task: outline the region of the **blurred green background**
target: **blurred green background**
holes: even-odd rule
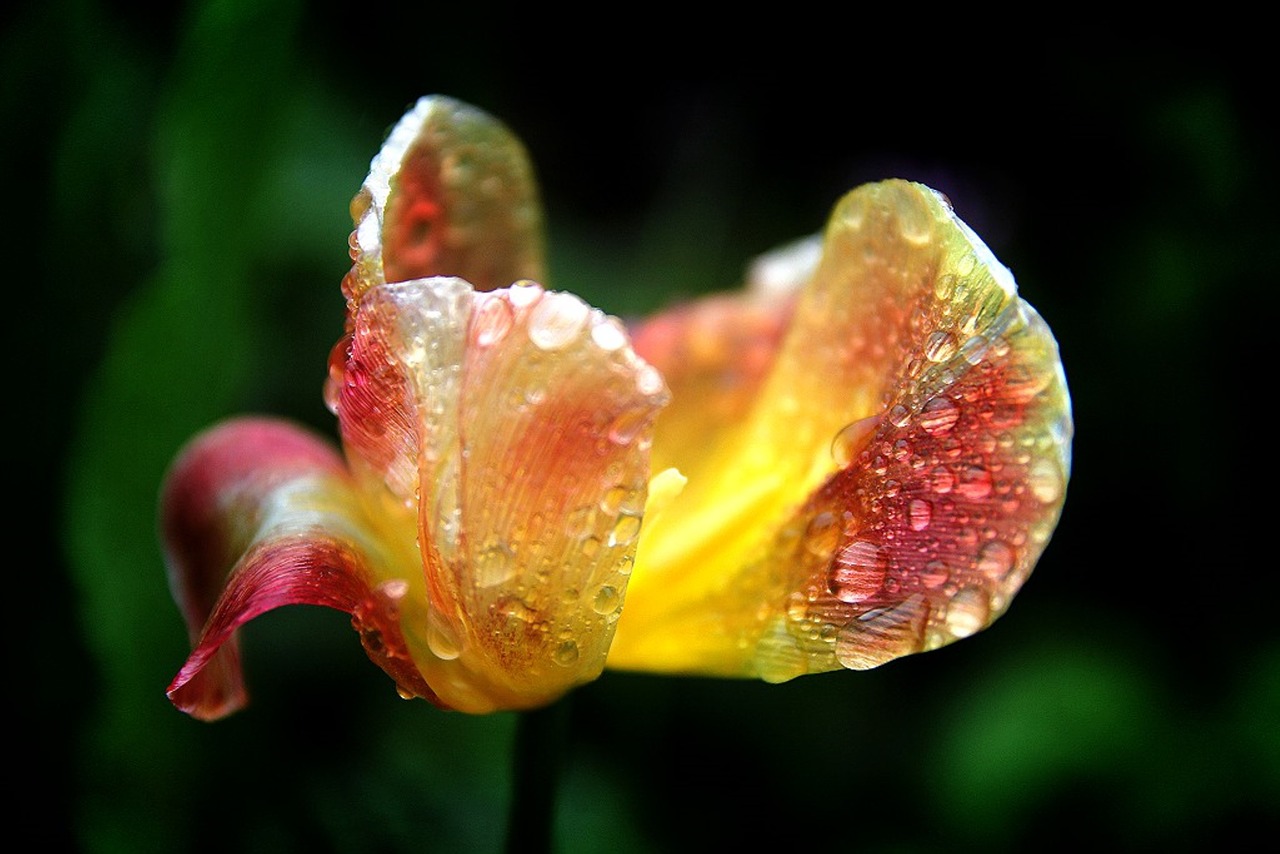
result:
[[[23,492],[9,552],[16,581],[6,692],[17,795],[11,833],[87,851],[491,851],[500,847],[509,792],[513,716],[465,717],[398,700],[389,680],[366,660],[344,614],[288,608],[251,624],[244,639],[253,706],[213,726],[173,711],[162,692],[188,651],[154,537],[156,491],[165,467],[183,440],[222,415],[253,410],[286,415],[333,434],[320,394],[326,355],[341,326],[349,204],[388,128],[420,94],[449,93],[503,118],[531,149],[548,211],[552,283],[616,314],[638,313],[691,293],[734,286],[751,255],[819,228],[839,194],[861,182],[899,175],[938,187],[1008,266],[1058,336],[1076,408],[1075,470],[1059,531],[1014,607],[992,630],[952,647],[866,672],[807,677],[782,686],[609,674],[569,698],[570,744],[555,822],[558,851],[733,851],[776,831],[792,850],[1014,850],[1075,843],[1105,848],[1197,850],[1280,830],[1280,639],[1270,523],[1269,385],[1252,374],[1268,346],[1280,252],[1274,99],[1250,94],[1266,68],[1264,54],[1098,36],[966,40],[945,21],[931,40],[912,23],[852,34],[794,10],[741,31],[692,29],[686,15],[556,21],[544,8],[224,1],[150,8],[88,0],[16,3],[0,14],[0,98],[15,327],[9,439]]]

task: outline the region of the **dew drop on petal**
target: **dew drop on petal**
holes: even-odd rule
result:
[[[832,513],[824,511],[814,516],[807,525],[804,537],[804,543],[809,552],[822,559],[830,559],[838,545],[841,532],[841,527]]]
[[[617,445],[624,446],[631,444],[649,423],[650,413],[646,408],[637,408],[624,411],[617,416],[609,426],[608,435],[610,441]]]
[[[894,426],[901,427],[905,426],[910,420],[910,413],[908,409],[901,404],[896,404],[890,408],[887,414],[888,419]]]
[[[844,468],[851,464],[868,439],[879,424],[881,417],[877,415],[857,420],[841,429],[833,439],[831,451],[834,460],[839,467]]]
[[[998,540],[993,540],[984,544],[977,555],[977,569],[992,580],[1002,581],[1012,568],[1015,560],[1015,554],[1012,548],[1005,542]]]
[[[837,633],[834,653],[841,665],[849,669],[864,670],[876,667],[898,657],[920,650],[925,610],[922,594],[916,594],[893,608],[874,609],[860,616]]]
[[[951,358],[956,353],[956,342],[950,333],[945,331],[936,331],[929,336],[924,345],[924,355],[929,361],[937,363],[943,362]]]
[[[607,352],[611,352],[621,349],[626,343],[626,336],[619,322],[613,318],[605,318],[591,328],[591,337],[596,346]]]
[[[832,566],[829,586],[833,594],[842,601],[850,603],[860,602],[873,596],[880,591],[884,584],[887,563],[885,555],[878,545],[866,540],[856,539],[841,548]]]
[[[601,585],[593,599],[593,608],[598,615],[608,615],[617,612],[621,605],[621,597],[616,588],[611,585]]]
[[[959,419],[959,410],[955,403],[945,396],[940,396],[932,399],[926,403],[922,409],[919,422],[922,428],[928,433],[935,436],[947,433],[953,428]]]
[[[950,578],[950,569],[942,560],[934,560],[927,563],[919,576],[920,583],[927,588],[932,589],[938,588],[945,584]]]
[[[621,513],[617,518],[609,537],[609,546],[625,546],[634,542],[639,534],[641,526],[641,517],[627,513]]]
[[[993,487],[992,476],[988,470],[980,466],[971,466],[961,470],[958,482],[955,490],[965,497],[972,500],[980,500],[990,496]]]
[[[948,630],[955,638],[965,638],[975,633],[985,626],[990,616],[990,608],[989,601],[985,593],[976,587],[966,587],[956,593],[947,606],[945,621]]]
[[[480,347],[489,347],[501,341],[510,330],[514,322],[514,313],[508,301],[500,297],[489,297],[476,309],[472,322],[472,332],[476,344]]]
[[[564,641],[558,645],[553,654],[553,659],[558,665],[567,667],[573,665],[579,658],[579,648],[577,644],[574,640],[570,639]]]
[[[1048,459],[1041,458],[1036,460],[1031,466],[1028,475],[1028,484],[1032,493],[1036,499],[1045,504],[1051,504],[1059,500],[1062,494],[1062,476],[1058,467],[1055,463]]]
[[[954,487],[955,478],[951,471],[945,466],[940,465],[935,467],[931,473],[930,481],[933,491],[939,494],[947,494],[951,492]]]
[[[643,395],[650,396],[659,394],[665,389],[665,382],[657,369],[650,365],[646,364],[637,370],[636,379],[637,390]]]
[[[591,312],[587,304],[572,294],[555,292],[547,294],[532,310],[529,320],[529,337],[536,346],[543,350],[552,351],[565,348],[575,340],[583,329]]]
[[[929,501],[917,498],[910,501],[908,508],[908,519],[911,528],[916,531],[922,531],[929,527],[932,519],[933,508]]]
[[[457,659],[461,653],[461,645],[455,632],[445,619],[434,611],[428,614],[427,639],[428,647],[435,656],[445,661]]]

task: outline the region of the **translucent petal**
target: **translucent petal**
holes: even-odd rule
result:
[[[443,275],[464,278],[479,290],[491,290],[525,278],[539,280],[544,276],[542,213],[532,168],[523,145],[506,127],[483,111],[444,96],[422,97],[390,132],[350,210],[356,227],[351,238],[354,266],[343,285],[348,299],[358,301],[368,288],[384,283]]]
[[[1001,614],[1035,563],[1056,523],[1069,475],[1070,402],[1052,334],[1034,311],[1017,297],[1012,277],[935,192],[919,185],[893,180],[855,190],[835,206],[818,269],[798,295],[775,354],[758,356],[769,367],[749,408],[736,394],[680,396],[682,382],[673,379],[673,402],[657,431],[683,441],[683,447],[660,449],[663,461],[693,458],[699,429],[681,428],[723,408],[730,415],[700,430],[712,438],[710,459],[643,537],[626,610],[609,662],[621,668],[759,676],[776,681],[811,671],[868,666],[973,633]],[[677,324],[665,345],[640,351],[661,366],[669,352],[733,352],[724,333],[707,336],[700,324]],[[735,310],[756,325],[748,302]]]
[[[252,618],[284,604],[322,605],[349,613],[370,657],[395,679],[402,694],[437,700],[412,663],[399,629],[398,600],[405,586],[405,567],[388,554],[359,503],[335,451],[319,439],[285,422],[244,418],[220,424],[192,440],[169,471],[162,496],[162,531],[172,590],[187,623],[194,650],[167,690],[176,706],[198,718],[212,720],[238,710],[247,700],[234,630]]]
[[[470,711],[536,706],[599,674],[621,609],[647,494],[652,423],[668,395],[659,373],[635,356],[623,325],[573,297],[526,282],[482,295],[457,278],[433,278],[379,286],[366,292],[353,319],[353,333],[335,402],[350,462],[370,502],[404,548],[420,548],[423,619],[403,627],[418,666],[446,704]]]

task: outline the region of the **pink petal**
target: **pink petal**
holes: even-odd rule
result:
[[[280,421],[243,418],[220,424],[192,440],[170,469],[162,495],[162,531],[172,590],[186,621],[194,650],[167,690],[174,705],[200,719],[214,720],[241,708],[247,700],[234,630],[249,620],[281,605],[300,604],[321,605],[350,613],[371,658],[395,679],[402,693],[436,699],[408,658],[396,615],[397,584],[376,582],[379,575],[386,577],[386,561],[359,506],[338,456],[325,442],[291,425]]]

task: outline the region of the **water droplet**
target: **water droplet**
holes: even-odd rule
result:
[[[851,464],[873,433],[880,420],[880,416],[872,416],[855,421],[841,429],[832,440],[832,455],[837,465],[842,468],[846,467]]]
[[[483,588],[496,586],[510,581],[517,574],[517,563],[510,547],[505,543],[495,539],[484,545],[477,555],[473,571],[476,585]]]
[[[543,292],[542,287],[529,280],[520,280],[512,285],[508,290],[508,298],[512,306],[517,309],[528,307],[536,301]]]
[[[836,659],[846,668],[857,670],[874,668],[900,656],[921,650],[923,625],[926,612],[922,594],[916,594],[893,608],[875,609],[863,614],[839,631],[835,645]]]
[[[610,425],[608,432],[609,439],[615,444],[624,446],[629,444],[648,426],[650,413],[648,409],[642,408],[638,408],[625,411],[619,414]]]
[[[665,388],[665,383],[660,373],[652,365],[644,364],[638,370],[636,376],[636,386],[641,395],[652,396],[661,394]]]
[[[992,580],[1002,581],[1014,565],[1015,554],[1012,548],[1004,542],[999,540],[992,540],[983,545],[977,556],[977,569]]]
[[[641,517],[627,513],[623,513],[618,516],[610,535],[609,546],[628,545],[634,542],[639,534],[641,526]]]
[[[930,481],[933,491],[939,494],[947,494],[951,492],[954,486],[955,478],[951,471],[945,466],[939,465],[934,468],[930,475]]]
[[[909,207],[903,206],[898,208],[897,215],[899,231],[904,239],[915,245],[925,245],[932,236],[932,218],[927,208],[920,206]]]
[[[805,545],[809,552],[822,559],[828,559],[833,555],[838,544],[841,533],[841,527],[837,522],[836,516],[829,512],[821,512],[812,518],[806,527],[804,538]]]
[[[591,340],[601,349],[607,352],[611,352],[621,349],[626,343],[626,335],[619,321],[611,317],[606,317],[591,328]]]
[[[982,500],[991,494],[993,486],[991,472],[980,466],[971,466],[962,470],[955,490],[967,498],[973,500]]]
[[[977,365],[981,363],[985,356],[990,346],[987,339],[979,335],[974,335],[964,342],[961,348],[961,354],[966,361],[971,365]]]
[[[990,616],[990,606],[986,593],[975,587],[967,587],[957,592],[948,604],[945,619],[946,628],[955,638],[965,638],[984,628]]]
[[[922,531],[929,527],[932,519],[932,505],[929,501],[917,498],[910,501],[908,508],[908,516],[910,527],[916,531]]]
[[[536,346],[543,350],[552,351],[565,348],[577,338],[589,317],[590,309],[584,302],[572,294],[553,292],[545,295],[532,311],[529,320],[529,337]]]
[[[1028,473],[1028,483],[1032,493],[1041,503],[1051,504],[1059,500],[1062,494],[1062,477],[1058,467],[1052,460],[1041,458],[1035,461],[1031,466]]]
[[[568,667],[575,663],[579,657],[579,649],[577,644],[573,639],[563,641],[558,645],[553,654],[553,659],[557,665]]]
[[[922,585],[930,589],[937,589],[946,583],[950,577],[950,569],[942,560],[932,560],[925,565],[919,577]]]
[[[437,657],[447,661],[457,659],[461,653],[461,644],[453,627],[449,625],[445,618],[433,609],[428,615],[427,638],[427,644],[432,653]]]
[[[620,608],[622,600],[618,590],[610,585],[602,585],[597,592],[593,601],[593,608],[597,614],[606,615],[614,614]]]
[[[841,548],[832,566],[829,584],[832,593],[842,601],[852,603],[860,602],[875,595],[883,587],[887,563],[886,558],[879,546],[867,540],[856,539]]]
[[[941,301],[946,301],[950,300],[955,291],[956,281],[956,276],[949,273],[944,273],[935,280],[934,287],[934,293],[936,298]]]
[[[944,396],[940,396],[932,399],[926,403],[922,410],[919,422],[922,428],[928,433],[935,436],[943,434],[951,430],[959,419],[959,409],[950,399]]]
[[[488,296],[476,310],[472,319],[472,334],[478,347],[489,347],[501,341],[510,330],[514,322],[514,313],[508,301],[499,296]]]
[[[901,404],[896,404],[890,408],[887,414],[889,420],[894,426],[901,427],[905,426],[910,420],[910,413],[908,409]]]
[[[951,334],[945,331],[936,331],[929,336],[924,345],[924,355],[929,361],[937,363],[947,361],[956,353],[956,343]]]
[[[973,270],[976,264],[976,259],[973,253],[966,253],[958,258],[955,263],[957,273],[963,276],[969,275]]]

